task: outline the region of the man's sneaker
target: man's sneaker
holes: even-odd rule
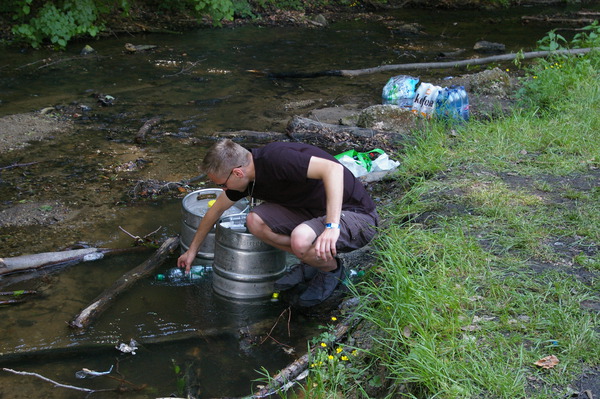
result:
[[[309,307],[314,306],[324,301],[331,296],[342,279],[343,277],[343,266],[338,263],[338,268],[332,272],[326,272],[318,271],[317,273],[310,282],[306,290],[298,299],[298,305],[305,307]]]
[[[303,263],[293,265],[290,272],[276,281],[274,284],[275,291],[284,291],[288,290],[301,283],[306,282],[312,279],[317,273],[317,269],[313,267],[307,265]]]

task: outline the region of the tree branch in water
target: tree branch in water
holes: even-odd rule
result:
[[[249,70],[249,72],[261,74],[265,75],[270,78],[311,78],[327,76],[334,76],[353,77],[363,75],[392,71],[415,70],[440,69],[448,69],[500,62],[511,61],[515,59],[526,59],[541,58],[553,55],[563,54],[568,55],[585,54],[592,50],[591,48],[584,48],[580,49],[570,49],[551,51],[541,51],[518,53],[512,53],[474,59],[469,59],[457,61],[422,63],[398,64],[384,65],[376,67],[354,70],[329,70],[305,73],[299,72],[279,73],[254,70]]]

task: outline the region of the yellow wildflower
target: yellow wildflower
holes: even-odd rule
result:
[[[342,347],[337,347],[336,349],[336,353],[338,353],[342,352],[343,348],[342,350]]]
[[[329,355],[328,358],[329,360],[333,360],[334,358],[334,356],[333,355]]]
[[[321,344],[321,347],[327,347],[327,344],[323,342],[321,342],[320,346]]]
[[[332,321],[337,321],[337,317],[333,316],[331,318]]]
[[[341,360],[343,361],[347,361],[350,359],[348,357],[344,355],[344,356],[341,357]]]

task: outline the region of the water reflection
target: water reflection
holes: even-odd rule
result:
[[[151,278],[145,279],[114,300],[113,306],[100,316],[88,331],[81,332],[68,329],[67,322],[122,274],[143,261],[148,254],[135,254],[115,257],[71,266],[54,275],[48,275],[36,284],[40,295],[19,306],[8,309],[0,323],[0,341],[3,365],[24,370],[32,370],[65,383],[88,387],[110,386],[112,382],[104,377],[104,382],[75,379],[74,373],[84,367],[93,370],[106,370],[113,364],[130,381],[138,385],[149,384],[164,396],[176,387],[173,361],[194,378],[193,385],[204,393],[215,396],[245,394],[250,381],[259,377],[256,371],[263,367],[274,370],[285,366],[291,359],[274,340],[265,339],[265,335],[275,324],[278,317],[286,308],[285,304],[268,300],[244,301],[228,299],[215,294],[212,288],[211,273],[207,271],[202,278],[186,284],[173,284]],[[292,319],[294,334],[290,338],[284,333],[287,326],[274,330],[273,334],[288,345],[299,345],[301,351],[316,321],[308,322],[300,314]],[[114,347],[120,342],[127,343],[133,338],[140,344],[135,355],[119,353]],[[22,383],[22,377],[1,375],[4,393],[13,384]],[[175,264],[176,258],[172,257],[157,273],[164,273]]]

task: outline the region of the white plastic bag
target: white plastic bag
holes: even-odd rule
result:
[[[368,174],[369,172],[366,168],[358,163],[351,157],[347,155],[344,155],[337,160],[352,172],[355,177],[359,177]]]
[[[400,164],[400,162],[389,159],[388,153],[384,153],[375,159],[372,163],[371,172],[391,171],[397,168]]]

